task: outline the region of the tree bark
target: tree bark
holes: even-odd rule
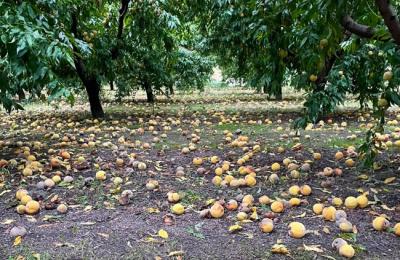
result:
[[[92,117],[97,118],[104,117],[104,112],[101,103],[99,94],[100,92],[100,83],[94,74],[89,72],[86,68],[82,60],[78,54],[78,49],[74,46],[73,48],[75,53],[74,58],[74,62],[76,71],[84,86],[88,96]],[[78,22],[76,13],[72,13],[71,18],[72,18],[71,31],[76,37],[78,36],[77,27]]]
[[[342,19],[341,23],[344,29],[348,32],[356,35],[360,37],[365,38],[373,39],[385,42],[390,40],[391,38],[384,35],[379,35],[377,34],[375,29],[371,27],[366,25],[360,24],[354,21],[349,15],[345,15]]]
[[[17,93],[19,101],[20,100],[21,102],[21,100],[25,100],[26,98],[26,97],[25,93],[23,89],[19,89]]]
[[[327,82],[327,78],[336,61],[339,57],[342,57],[344,53],[342,49],[341,49],[337,51],[336,52],[336,53],[330,57],[331,58],[325,60],[324,68],[321,71],[318,75],[317,81],[314,83],[316,83],[316,87],[314,91],[314,92],[323,91]]]
[[[169,92],[170,95],[174,95],[174,91],[173,84],[169,84],[168,88]]]
[[[268,94],[269,93],[269,89],[267,84],[264,84],[263,88],[263,92],[264,94]]]
[[[335,63],[338,59],[342,58],[344,54],[344,50],[343,49],[339,49],[330,57],[327,59],[325,59],[325,62],[324,67],[318,75],[318,77],[316,83],[317,88],[313,91],[315,92],[324,90],[324,88],[327,82],[327,78]],[[351,33],[349,31],[345,31],[344,33],[344,37],[342,41],[346,41],[351,37]]]
[[[99,92],[100,94],[100,85],[98,81],[96,80],[91,80],[85,83],[85,88],[87,92],[89,100],[91,112],[93,117],[96,118],[100,118],[104,117],[104,112],[101,104],[100,97]]]
[[[148,81],[146,79],[143,83],[143,86],[146,92],[147,98],[147,102],[152,103],[154,103],[155,100],[152,88]]]
[[[123,30],[124,26],[124,21],[126,14],[127,14],[130,1],[131,0],[121,0],[121,7],[119,11],[118,30],[116,40],[117,38],[117,44],[111,51],[111,56],[114,61],[119,55],[120,43],[120,42],[122,39]]]
[[[77,72],[77,73],[81,80],[84,86],[88,96],[90,106],[92,117],[96,118],[100,118],[104,117],[104,112],[101,104],[100,97],[100,84],[97,79],[95,75],[91,74],[88,73],[81,59],[76,57],[75,60],[75,65]]]
[[[375,0],[375,2],[384,20],[384,21],[392,36],[397,45],[400,45],[400,23],[394,10],[392,6],[391,5],[389,0]]]
[[[342,22],[341,22],[343,27],[350,32],[355,34],[361,37],[366,38],[373,38],[375,34],[375,30],[372,28],[368,26],[355,22],[349,15],[345,15],[342,20]]]
[[[281,101],[283,99],[282,90],[282,85],[278,87],[276,92],[275,95],[276,100]]]

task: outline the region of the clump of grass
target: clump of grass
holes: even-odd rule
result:
[[[197,192],[192,190],[186,190],[183,197],[182,202],[188,204],[193,204],[197,202],[202,200],[203,199],[200,193]]]
[[[324,146],[335,148],[346,148],[350,146],[356,146],[360,145],[363,141],[361,138],[357,138],[352,140],[344,137],[331,137],[333,138],[329,138],[325,143]]]

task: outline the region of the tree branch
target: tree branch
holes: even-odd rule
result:
[[[86,71],[85,67],[81,59],[78,55],[78,50],[75,45],[73,45],[74,57],[74,61],[76,69],[78,75],[84,83],[87,80],[85,71]],[[78,31],[77,29],[78,25],[78,21],[76,12],[72,12],[71,15],[71,31],[76,39],[78,36]]]
[[[377,5],[386,25],[388,28],[393,38],[397,45],[400,45],[400,23],[394,10],[392,6],[391,5],[389,0],[375,0],[376,5]]]
[[[375,34],[375,30],[372,28],[368,26],[355,22],[349,15],[345,15],[342,20],[341,23],[344,28],[350,32],[364,38],[374,38]]]
[[[119,19],[118,31],[117,35],[117,39],[121,39],[122,37],[124,23],[124,19],[127,13],[130,0],[121,0],[121,9],[119,11],[120,14]]]
[[[117,34],[117,46],[114,47],[111,51],[111,53],[112,59],[116,59],[118,57],[119,53],[119,42],[122,38],[123,31],[124,25],[124,20],[127,13],[130,1],[131,0],[121,0],[121,7],[119,11],[118,31]]]
[[[78,55],[79,51],[75,45],[73,45],[74,57],[74,62],[77,74],[82,81],[85,86],[89,83],[89,81],[93,80],[94,78],[93,76],[89,76],[87,72],[86,68],[80,56]],[[71,13],[71,31],[74,35],[75,38],[79,37],[78,36],[78,31],[77,29],[78,25],[78,21],[77,14],[75,11]]]

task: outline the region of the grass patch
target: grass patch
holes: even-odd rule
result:
[[[202,200],[203,198],[200,194],[195,191],[191,190],[186,190],[184,193],[184,198],[183,196],[182,202],[186,204],[193,204],[197,202]]]
[[[244,124],[229,123],[225,124],[217,125],[212,126],[213,129],[221,132],[227,130],[231,132],[235,132],[238,129],[242,130],[242,134],[248,135],[249,134],[258,135],[265,134],[269,132],[271,132],[271,126],[262,124],[263,125],[255,124]]]
[[[6,259],[11,260],[23,259],[21,257],[21,256],[26,260],[38,260],[36,259],[44,260],[48,260],[53,259],[49,253],[39,253],[34,250],[31,248],[25,245],[20,245],[16,251],[16,253],[15,251],[16,256],[10,256]]]
[[[348,139],[347,139],[344,137],[334,137],[328,139],[327,142],[325,142],[324,146],[335,148],[346,148],[350,146],[357,146],[362,144],[363,140],[364,139],[358,138],[352,140]]]

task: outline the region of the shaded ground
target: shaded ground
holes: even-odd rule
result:
[[[302,132],[300,137],[295,136],[289,124],[296,116],[292,114],[254,113],[237,110],[224,112],[211,110],[198,104],[189,104],[181,107],[151,111],[144,105],[137,105],[134,109],[112,114],[113,118],[100,122],[84,118],[75,111],[63,114],[33,113],[20,113],[9,116],[3,115],[0,124],[0,159],[16,159],[20,166],[27,161],[19,147],[27,146],[44,166],[43,170],[28,178],[21,178],[21,167],[3,167],[0,177],[0,259],[23,257],[34,259],[40,254],[41,259],[153,259],[159,258],[210,259],[279,259],[283,258],[310,259],[340,258],[330,245],[336,237],[343,237],[356,248],[356,259],[400,259],[400,238],[389,232],[374,232],[371,222],[378,214],[387,214],[392,224],[400,222],[400,202],[398,170],[400,165],[397,148],[392,148],[380,156],[381,169],[372,173],[346,167],[344,161],[336,162],[333,155],[339,150],[345,151],[348,146],[360,144],[364,132],[356,115],[345,115],[332,118],[334,123]],[[269,234],[260,233],[258,222],[242,223],[243,230],[229,234],[228,227],[235,224],[237,211],[227,212],[222,219],[201,219],[198,213],[209,199],[233,199],[240,195],[251,194],[257,199],[263,194],[273,198],[289,199],[288,188],[295,184],[309,184],[314,190],[303,206],[287,209],[276,217],[274,231]],[[215,155],[231,163],[231,175],[238,176],[237,160],[256,144],[261,145],[261,152],[255,154],[246,164],[254,167],[257,173],[257,186],[241,188],[217,187],[211,183],[215,167],[206,159]],[[332,197],[356,196],[366,191],[371,203],[366,209],[346,210],[349,219],[357,228],[358,234],[342,234],[333,222],[327,222],[312,212],[312,204],[324,201],[328,206]],[[308,160],[313,161],[310,173],[302,172],[301,179],[293,179],[285,168],[279,171],[280,183],[272,184],[267,180],[271,173],[270,165],[275,162],[282,163],[283,158],[289,158],[300,165]],[[15,210],[17,203],[14,194],[19,187],[27,188],[33,198],[42,202],[42,210],[37,216],[18,215]],[[165,225],[162,218],[171,211],[165,195],[172,190],[180,193],[187,213],[176,217],[173,225]],[[37,182],[53,175],[57,171],[74,177],[72,184],[62,183],[49,191],[36,188]],[[234,133],[237,129],[250,138],[247,148],[232,148],[225,140],[224,130]],[[120,190],[131,189],[134,195],[131,204],[122,207],[117,200],[119,192],[111,181],[117,175],[125,180]],[[327,180],[316,175],[327,166],[343,168],[343,175],[333,179],[330,187],[323,188],[320,183]],[[292,221],[300,221],[312,232],[302,239],[291,238],[287,232],[287,226]],[[15,247],[7,232],[16,224],[26,226],[28,233],[19,245]],[[49,158],[62,150],[67,150],[72,158],[64,161],[65,166],[55,169],[49,168]],[[43,209],[56,194],[60,198],[56,201],[70,205],[67,214],[61,215],[54,209]],[[288,247],[290,256],[271,254],[271,247],[278,241]],[[128,164],[130,153],[136,153],[136,160],[147,163],[147,170],[141,171]],[[204,158],[205,175],[199,175],[192,161],[195,156]],[[107,180],[103,182],[85,179],[94,176],[99,167],[107,172]],[[196,136],[200,137],[196,150],[184,155],[181,151],[182,147],[187,147]],[[148,179],[158,179],[160,188],[152,191],[145,189]],[[320,245],[322,252],[306,251],[304,245]],[[170,236],[166,240],[156,236],[159,229],[165,229]],[[259,217],[270,211],[269,206],[258,206]],[[322,160],[314,162],[312,152],[321,152]],[[124,159],[124,166],[118,168],[115,164],[116,157]],[[184,167],[184,176],[176,176],[176,169],[180,166]],[[292,145],[300,142],[304,149],[292,151]],[[97,142],[93,149],[81,146],[91,141]],[[81,166],[76,161],[79,156],[85,156],[86,162]],[[385,185],[387,177],[398,177],[393,181]],[[286,148],[284,153],[277,153],[278,146]],[[149,143],[152,148],[144,149],[142,143]],[[347,120],[347,127],[339,126]],[[54,149],[55,154],[50,155],[49,149]],[[139,128],[143,128],[145,133],[140,133]],[[265,123],[268,118],[272,123]]]

